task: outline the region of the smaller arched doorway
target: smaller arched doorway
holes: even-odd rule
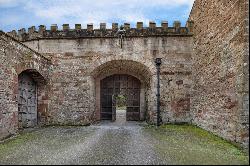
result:
[[[112,75],[105,78],[100,81],[101,89],[100,102],[101,100],[101,109],[100,114],[101,112],[101,120],[113,120],[113,122],[116,118],[116,98],[118,95],[122,95],[126,98],[125,102],[126,112],[126,120],[129,121],[139,121],[140,119],[140,96],[141,82],[135,77],[130,75],[124,74],[114,74],[116,75]]]
[[[18,77],[18,120],[19,128],[22,128],[33,127],[37,125],[37,85],[35,81],[25,72],[22,72]]]
[[[43,113],[47,106],[43,104],[43,100],[47,99],[43,97],[46,95],[45,91],[44,86],[46,83],[46,81],[42,75],[35,69],[28,69],[23,71],[18,75],[18,92],[17,96],[18,104],[18,128],[20,129],[25,128],[29,128],[37,126],[41,119],[41,113]]]

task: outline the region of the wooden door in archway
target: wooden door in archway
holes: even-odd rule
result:
[[[126,117],[127,121],[136,121],[140,120],[140,91],[141,85],[140,81],[136,78],[130,75],[121,74],[117,74],[115,75],[109,76],[101,80],[101,96],[100,94],[101,100],[101,120],[115,120],[115,114],[116,116],[114,102],[115,104],[115,98],[114,96],[120,95],[124,95],[126,98]]]
[[[33,127],[37,125],[37,86],[33,79],[27,74],[25,73],[21,73],[18,77],[18,89],[19,93],[18,98],[18,116],[19,122],[18,124],[19,128],[24,128]]]

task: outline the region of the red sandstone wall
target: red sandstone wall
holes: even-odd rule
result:
[[[249,135],[248,131],[249,125],[249,107],[248,103],[249,99],[249,74],[248,70],[249,66],[248,39],[249,41],[248,26],[249,22],[248,7],[249,3],[248,0],[196,0],[190,15],[190,19],[194,21],[194,51],[195,53],[193,57],[193,94],[191,103],[194,119],[193,118],[194,123],[203,128],[211,131],[231,141],[242,143],[246,146],[249,144]]]
[[[33,69],[38,73],[32,72],[29,74],[34,74],[36,75],[31,77],[38,83],[38,107],[39,121],[43,121],[42,117],[44,112],[46,112],[48,105],[48,100],[46,97],[46,93],[44,83],[44,81],[48,80],[48,71],[49,65],[48,60],[44,58],[40,55],[36,53],[7,35],[4,32],[0,31],[0,140],[11,135],[16,133],[18,126],[18,103],[17,99],[18,93],[18,74],[27,69]],[[39,72],[44,78],[44,80],[41,80],[38,74]]]
[[[192,83],[191,60],[193,52],[192,47],[193,42],[191,35],[181,36],[176,36],[166,35],[157,37],[136,37],[126,38],[121,49],[118,38],[102,38],[60,39],[43,39],[23,42],[24,44],[46,56],[51,56],[51,60],[53,64],[50,73],[50,90],[49,94],[50,104],[49,110],[47,118],[49,124],[71,124],[78,125],[89,124],[94,120],[93,116],[99,114],[100,106],[98,92],[98,78],[113,74],[127,74],[135,76],[142,81],[142,84],[147,84],[144,89],[146,97],[141,97],[141,113],[145,112],[148,122],[156,122],[156,86],[157,82],[156,77],[155,58],[158,57],[162,58],[160,82],[161,86],[161,114],[163,123],[181,123],[186,122],[190,123],[191,118],[190,109],[190,91]]]

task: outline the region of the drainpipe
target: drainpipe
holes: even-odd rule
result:
[[[156,66],[157,70],[157,95],[156,93],[157,101],[157,126],[160,126],[160,70],[161,62],[161,58],[156,58],[155,61]]]

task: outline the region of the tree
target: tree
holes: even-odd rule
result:
[[[119,95],[121,94],[117,95],[116,100],[116,106],[119,107],[125,107],[126,105],[126,97],[123,95]]]

